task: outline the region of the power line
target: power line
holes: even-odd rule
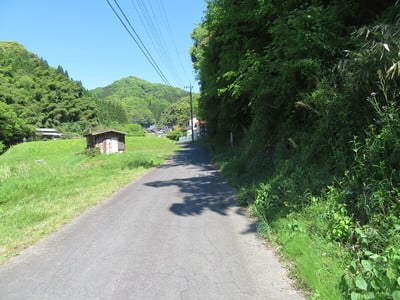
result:
[[[150,40],[162,64],[163,64],[172,76],[182,83],[182,80],[176,64],[173,63],[171,52],[166,42],[167,31],[170,27],[166,15],[165,10],[162,6],[162,3],[152,1],[136,0],[131,0],[131,3],[135,9],[143,26],[147,33],[147,36]],[[170,42],[174,43],[174,41],[170,33]],[[160,22],[164,21],[165,24],[161,24]],[[179,55],[175,56],[180,60]]]
[[[182,62],[182,60],[178,50],[175,38],[169,21],[168,18],[163,1],[164,0],[159,0],[159,1],[163,15],[164,18],[167,25],[168,32],[171,40],[181,68],[185,76],[187,77],[187,71],[184,66]]]
[[[166,62],[172,61],[166,56],[167,49],[161,43],[162,39],[159,30],[157,30],[158,26],[153,22],[153,18],[156,20],[153,8],[152,11],[152,15],[150,15],[149,11],[146,5],[143,1],[137,1],[131,0],[131,3],[135,10],[137,15],[139,18],[144,28],[151,43],[161,59],[165,67],[168,68]]]
[[[139,47],[144,54],[147,53],[146,57],[152,65],[163,80],[167,85],[171,86],[170,82],[168,80],[156,62],[147,48],[138,34],[134,28],[124,12],[118,3],[117,0],[114,0],[115,3],[127,22],[143,48]],[[145,52],[143,50],[144,48]]]
[[[114,0],[114,2],[120,12],[129,26],[131,30],[130,31],[128,27],[116,10],[112,5],[109,0],[106,0],[106,1],[123,26],[128,33],[134,41],[146,58],[161,78],[165,84],[171,86],[171,85],[168,80],[163,73],[154,59],[151,54],[146,47],[138,34],[134,28],[124,12],[117,1],[118,0]]]
[[[172,61],[170,53],[164,38],[163,37],[159,22],[156,20],[158,19],[155,13],[153,8],[152,1],[148,1],[148,4],[152,13],[154,22],[155,23],[156,31],[159,34],[160,38],[160,42],[164,49],[166,50],[161,53],[166,57],[166,61],[169,66],[169,69],[174,72],[176,76],[177,76],[179,80],[179,74],[177,71],[175,64],[168,64]]]

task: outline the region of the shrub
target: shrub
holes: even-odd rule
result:
[[[346,294],[351,296],[351,300],[362,299],[389,299],[400,300],[400,249],[395,247],[390,247],[381,255],[368,251],[363,251],[361,254],[361,258],[353,261],[349,267],[343,282]]]
[[[101,153],[100,148],[96,147],[92,148],[89,148],[85,149],[84,154],[90,157],[94,157],[100,155]]]
[[[172,139],[170,140],[178,141],[180,137],[184,136],[184,133],[182,131],[178,130],[173,130],[175,131],[172,131],[167,134],[167,138]]]
[[[400,181],[398,160],[400,156],[400,112],[395,101],[389,101],[387,97],[378,101],[375,92],[368,100],[373,104],[377,117],[367,132],[365,140],[359,141],[356,137],[353,143],[354,161],[341,182],[337,187],[331,188],[326,198],[330,203],[334,203],[332,212],[328,213],[331,217],[328,223],[328,236],[332,239],[351,245],[355,259],[347,270],[343,280],[344,292],[353,299],[400,299],[400,220],[398,216],[400,212],[399,200],[400,196]]]
[[[129,137],[130,136],[140,137],[145,136],[145,133],[141,125],[139,124],[126,124],[122,126],[122,130],[128,133]]]

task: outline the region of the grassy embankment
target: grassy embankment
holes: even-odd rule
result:
[[[229,182],[238,189],[238,198],[239,204],[249,205],[249,210],[251,214],[258,218],[258,234],[273,244],[284,264],[286,264],[297,288],[303,291],[307,298],[313,299],[336,300],[344,298],[341,288],[342,277],[350,259],[349,253],[337,243],[331,242],[323,236],[319,227],[326,228],[326,221],[323,216],[327,208],[325,203],[316,201],[304,207],[295,208],[291,207],[275,211],[268,220],[260,216],[264,214],[255,211],[257,207],[253,205],[256,195],[255,187],[251,182],[256,179],[243,172],[242,168],[243,162],[237,159],[237,150],[213,145],[213,161],[222,171]],[[267,169],[253,174],[261,174],[268,173]],[[310,195],[298,195],[298,197],[307,197]],[[316,198],[311,197],[311,203]]]
[[[85,147],[84,139],[35,142],[21,144],[12,148],[0,157],[0,264],[25,248],[51,233],[90,206],[97,204],[125,185],[149,171],[149,169],[160,164],[178,148],[169,140],[151,137],[141,137],[139,138],[127,138],[127,152],[122,155],[99,155],[92,158],[82,154]]]

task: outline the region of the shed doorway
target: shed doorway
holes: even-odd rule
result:
[[[118,138],[112,137],[113,138],[105,139],[103,142],[103,149],[102,153],[117,153],[119,152],[118,145]]]

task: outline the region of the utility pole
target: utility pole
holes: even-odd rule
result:
[[[192,91],[193,85],[192,87],[191,82],[189,86],[188,89],[189,87],[190,103],[190,117],[191,131],[192,139],[192,143],[194,143],[194,131],[193,116],[193,112],[192,95]],[[185,88],[187,88],[186,86]]]

